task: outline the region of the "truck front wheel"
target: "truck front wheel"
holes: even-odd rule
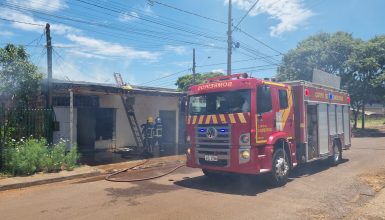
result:
[[[202,169],[202,171],[206,177],[211,178],[209,179],[213,178],[214,178],[214,179],[219,177],[221,176],[220,173],[211,171],[204,169]]]
[[[270,175],[270,181],[272,185],[277,186],[282,186],[286,184],[288,180],[289,168],[289,162],[287,154],[280,148],[279,148],[274,151],[273,155],[272,166],[272,171]]]

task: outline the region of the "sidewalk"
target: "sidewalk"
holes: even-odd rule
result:
[[[21,177],[12,177],[8,178],[0,179],[0,191],[14,189],[22,188],[39,185],[53,183],[68,180],[105,175],[109,173],[115,172],[119,170],[135,166],[141,164],[147,160],[136,160],[134,161],[130,161],[119,163],[103,165],[95,166],[89,166],[85,165],[75,169],[72,171],[62,171],[58,173],[38,173],[31,176]],[[148,162],[144,165],[140,166],[140,169],[144,169],[149,168],[160,166],[166,162],[168,163],[174,161],[185,161],[185,155],[179,155],[177,156],[171,156],[158,158],[154,158],[148,159]]]

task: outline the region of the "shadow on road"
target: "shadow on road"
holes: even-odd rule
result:
[[[185,179],[186,180],[177,181],[173,184],[179,185],[178,186],[206,191],[213,192],[229,194],[244,195],[251,196],[255,196],[260,193],[267,191],[269,188],[263,176],[243,175],[224,175],[215,179],[209,178],[205,176],[201,176]]]
[[[304,164],[302,164],[298,167],[292,170],[290,177],[291,178],[295,179],[296,178],[300,178],[308,176],[324,171],[328,169],[333,168],[328,160],[318,160],[316,161]],[[341,164],[345,163],[349,161],[349,159],[347,159],[343,158],[340,164]]]
[[[371,128],[368,128],[364,129],[352,129],[352,131],[353,137],[357,138],[370,137],[385,137],[385,129],[383,128],[377,128],[379,129]]]
[[[269,185],[267,178],[267,174],[257,175],[240,175],[232,174],[230,175],[225,175],[221,176],[216,179],[210,178],[203,176],[194,177],[185,179],[180,181],[176,181],[174,184],[182,187],[204,191],[239,195],[255,196],[259,194],[267,191],[274,188]],[[306,178],[306,177],[326,170],[332,167],[328,161],[314,161],[314,162],[303,165],[294,169],[291,173],[289,178],[289,182],[298,178]],[[341,163],[345,163],[349,161],[348,159],[343,159]]]

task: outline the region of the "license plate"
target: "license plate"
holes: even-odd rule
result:
[[[205,155],[205,160],[208,161],[218,161],[218,156],[212,155]]]

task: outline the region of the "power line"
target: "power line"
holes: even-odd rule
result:
[[[283,53],[273,48],[267,44],[263,42],[260,40],[259,40],[250,34],[246,32],[239,28],[237,28],[237,30],[249,37],[254,40],[258,42],[268,48],[280,54],[280,55],[284,55]]]
[[[233,29],[233,31],[236,30],[238,30],[246,35],[251,38],[263,45],[274,51],[279,53],[279,54],[283,55],[283,53],[273,48],[267,44],[257,39],[251,35],[237,27],[240,25],[240,24],[244,19],[250,12],[255,6],[259,1],[260,0],[257,0],[250,8],[247,12],[241,19],[238,23]],[[182,12],[194,15],[200,17],[215,21],[226,25],[228,23],[221,21],[220,21],[210,18],[194,13],[187,11],[183,9],[178,8],[174,6],[159,2],[160,1],[152,0],[147,0],[150,2],[156,3],[160,5],[174,9]],[[279,0],[271,4],[273,5],[279,2]]]
[[[171,76],[173,76],[184,72],[189,71],[192,69],[190,68],[186,69],[170,74],[162,77],[161,77],[145,82],[138,84],[140,85],[144,85],[158,80],[170,77]]]
[[[63,75],[64,76],[68,78],[67,73],[66,74],[62,68],[62,66],[58,59],[59,56],[61,57],[60,53],[59,55],[58,52],[54,49],[53,50],[54,54],[58,55],[53,57],[56,59],[55,60],[59,67],[59,68]]]
[[[10,7],[12,10],[23,11],[30,11],[41,14],[56,18],[58,18],[83,24],[101,27],[108,29],[115,30],[125,33],[136,34],[142,36],[144,36],[159,39],[163,39],[173,41],[178,41],[182,43],[185,43],[194,45],[198,45],[202,46],[215,48],[220,49],[225,49],[225,48],[217,46],[213,46],[209,44],[205,44],[176,39],[175,38],[165,37],[159,36],[159,34],[156,35],[147,33],[139,32],[134,30],[127,33],[127,29],[123,28],[114,27],[101,23],[99,23],[91,21],[84,20],[66,16],[61,16],[47,13],[23,7],[11,5],[12,4],[4,5],[6,6],[12,6]],[[59,21],[58,23],[66,24],[66,23]],[[1,6],[5,4],[0,4]]]
[[[202,65],[198,65],[195,67],[207,67],[212,66],[225,65],[226,63],[227,62],[223,62],[221,63],[217,63]],[[232,61],[232,63],[244,62],[251,61],[255,61],[261,58],[257,58],[257,57],[255,58],[246,59],[240,60]],[[280,56],[278,55],[271,55],[273,56],[268,56],[262,58],[267,58],[276,56]]]
[[[61,16],[54,15],[38,11],[36,11],[29,9],[18,7],[19,11],[21,9],[32,11],[37,13],[41,13],[48,16],[76,22],[79,23],[95,26],[99,26],[110,29],[120,31],[126,33],[126,29],[118,28],[117,27],[113,28],[110,26],[103,24],[82,20],[76,19],[76,18]],[[149,34],[147,33],[143,33],[135,31],[132,31],[129,33],[134,34],[138,34],[142,36],[144,35],[145,36],[153,38],[168,40],[179,41],[179,42],[188,44],[201,46],[206,47],[212,47],[218,49],[226,49],[223,47],[214,46],[209,44],[204,44],[193,42],[177,39],[172,39],[168,37],[162,37],[158,35]],[[61,23],[66,24],[63,22],[58,22]],[[94,30],[90,30],[95,32],[97,32]],[[14,8],[11,9],[15,10]]]
[[[259,1],[260,0],[256,0],[255,2],[246,13],[240,20],[237,24],[233,29],[233,31],[238,28],[238,27],[244,19],[256,5]]]
[[[39,66],[40,63],[42,58],[44,58],[42,57],[46,55],[46,51],[45,47],[44,47],[41,52],[40,56],[38,57],[37,58],[36,63],[35,61],[36,64],[34,65]]]
[[[172,9],[192,15],[208,20],[212,21],[226,25],[227,25],[227,23],[216,19],[204,16],[193,12],[187,11],[183,9],[178,8],[174,6],[170,5],[154,0],[147,0],[151,3],[155,3]]]
[[[27,22],[21,21],[11,19],[1,18],[0,16],[0,20],[2,20],[12,22],[18,23],[31,25],[45,27],[44,25],[40,24]]]
[[[194,34],[211,39],[221,41],[223,41],[212,37],[211,37],[206,34],[198,34],[191,31],[189,31],[179,27],[177,27],[159,22],[155,20],[153,20],[146,18],[141,17],[137,15],[133,14],[126,13],[127,16],[152,23],[166,27],[174,29],[181,31],[188,32],[186,33]],[[82,0],[75,0],[86,4],[91,5],[95,7],[110,11],[121,14],[122,13],[124,13],[125,12],[121,10],[117,10],[112,8],[106,7],[102,5],[89,2]]]
[[[242,49],[265,62],[269,64],[271,64],[275,62],[280,62],[278,61],[277,61],[270,56],[264,56],[260,55],[260,52],[247,47],[239,47]],[[270,57],[268,58],[265,57]]]

